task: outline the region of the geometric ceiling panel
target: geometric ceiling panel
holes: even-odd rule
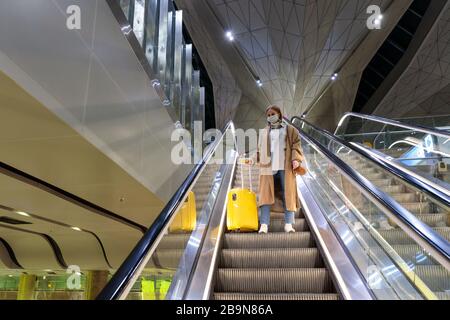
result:
[[[382,115],[386,117],[397,118],[405,116],[411,116],[415,113],[422,114],[439,114],[450,113],[450,97],[448,94],[450,83],[450,3],[447,3],[439,20],[433,27],[419,50],[406,70],[387,94],[378,106],[374,113]]]
[[[232,31],[237,45],[247,62],[263,84],[262,89],[271,103],[277,104],[289,115],[297,114],[305,110],[318,97],[333,75],[348,55],[369,31],[366,26],[367,15],[366,10],[369,5],[377,4],[384,10],[392,0],[276,0],[214,0],[211,7],[227,30]]]

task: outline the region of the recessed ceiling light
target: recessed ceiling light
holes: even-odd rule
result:
[[[227,39],[230,41],[234,41],[234,36],[232,32],[231,31],[227,31],[226,34]]]
[[[384,19],[383,18],[383,15],[379,15],[378,18],[380,20]]]
[[[23,216],[29,217],[31,216],[27,213],[22,211],[16,211],[16,213]]]
[[[70,228],[76,231],[83,231],[78,227],[72,227]]]
[[[259,78],[258,80],[257,78],[256,83],[259,87],[263,87],[261,86],[263,85],[261,80]]]

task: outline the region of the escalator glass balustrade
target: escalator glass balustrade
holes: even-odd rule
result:
[[[342,118],[336,130],[335,134],[346,141],[356,144],[363,148],[368,149],[376,155],[407,169],[420,176],[431,181],[445,189],[450,190],[450,133],[447,131],[450,124],[448,117],[439,117],[439,129],[432,127],[421,127],[416,124],[410,124],[414,119],[404,122],[395,121],[378,117],[349,113]],[[427,123],[424,118],[424,123]]]
[[[378,202],[365,190],[347,175],[332,161],[324,155],[322,150],[303,137],[302,142],[308,169],[307,175],[301,178],[309,188],[331,224],[338,230],[342,241],[348,248],[348,252],[352,256],[376,298],[381,299],[449,299],[450,273],[448,269],[448,259],[443,258],[438,261],[430,255],[429,248],[418,242],[415,235],[387,208]],[[300,120],[294,120],[294,124],[306,135],[348,165],[380,191],[400,205],[421,222],[425,223],[448,244],[450,232],[448,217],[450,210],[441,203],[419,192],[403,181],[394,177],[365,158]]]

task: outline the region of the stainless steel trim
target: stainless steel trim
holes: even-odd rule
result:
[[[313,233],[314,233],[319,245],[338,284],[340,291],[345,299],[350,300],[372,300],[374,299],[361,276],[344,250],[325,217],[321,209],[317,204],[302,177],[297,177],[297,184],[298,194],[307,220]]]
[[[350,112],[346,113],[342,116],[334,133],[336,135],[340,127],[344,121],[348,117],[355,117],[359,118],[373,121],[395,126],[400,127],[411,130],[425,133],[437,136],[448,139],[450,138],[450,133],[440,130],[419,126],[414,126],[410,125],[394,120],[386,119],[381,117],[361,114],[357,113]]]
[[[224,176],[224,180],[229,182],[222,186],[215,205],[208,228],[198,261],[188,288],[184,297],[185,300],[209,300],[213,286],[214,273],[218,262],[218,257],[225,228],[226,208],[228,192],[232,185],[237,160],[238,156],[237,152],[233,152],[233,163],[227,170]]]
[[[205,202],[203,207],[195,229],[192,233],[182,256],[176,272],[172,280],[172,283],[166,296],[166,300],[178,300],[183,299],[186,289],[191,282],[190,280],[192,271],[199,264],[195,262],[202,251],[203,252],[204,243],[207,239],[205,235],[209,229],[210,224],[214,211],[213,211],[216,203],[221,200],[220,198],[221,186],[227,177],[227,164],[223,164],[220,170],[220,175],[216,175],[206,202]]]
[[[156,249],[160,242],[176,215],[177,214],[173,214],[171,218],[169,219],[161,230],[153,243],[149,249],[144,259],[142,259],[132,272],[133,274],[128,280],[125,286],[122,291],[117,294],[117,299],[122,300],[126,299],[127,295],[147,264],[150,258]],[[174,209],[174,212],[177,212],[188,196],[189,193],[195,185],[197,181],[206,167],[206,165],[211,159],[214,153],[216,148],[221,145],[221,143],[224,138],[229,130],[231,130],[234,137],[234,125],[231,121],[230,123],[226,126],[220,139],[217,139],[214,145],[210,150],[203,160],[203,165],[200,170],[195,177],[189,187],[180,201],[178,201]]]

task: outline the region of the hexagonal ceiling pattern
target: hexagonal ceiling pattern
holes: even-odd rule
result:
[[[223,25],[233,33],[240,51],[255,73],[263,82],[262,89],[270,102],[277,104],[289,115],[301,113],[311,105],[330,81],[331,77],[352,51],[368,33],[366,22],[369,16],[366,12],[368,6],[375,4],[384,9],[392,2],[387,0],[261,0],[214,0],[211,6]]]

